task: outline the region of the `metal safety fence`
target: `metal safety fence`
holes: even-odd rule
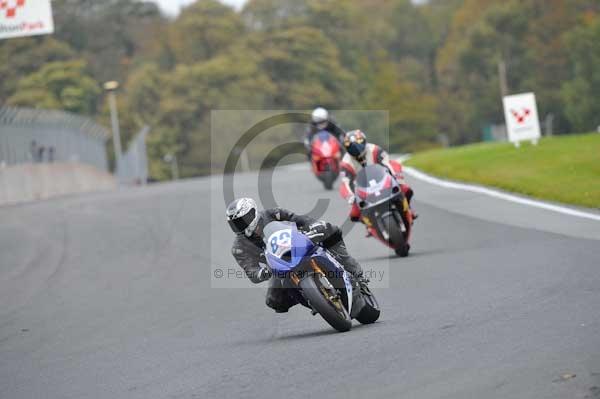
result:
[[[88,164],[104,171],[108,171],[108,163],[106,151],[106,143],[110,132],[90,119],[56,110],[44,110],[8,107],[0,107],[0,165],[11,165],[27,163],[75,162]]]

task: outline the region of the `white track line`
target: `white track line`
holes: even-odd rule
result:
[[[501,199],[512,202],[530,206],[547,210],[572,216],[598,221],[600,221],[600,215],[581,211],[570,208],[534,200],[513,195],[487,188],[473,185],[455,182],[439,179],[424,173],[411,167],[405,166],[403,169],[406,174],[410,176],[434,185],[446,188],[461,190],[482,194],[492,197]]]

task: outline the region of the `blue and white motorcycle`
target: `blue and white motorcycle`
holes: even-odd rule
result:
[[[364,324],[374,323],[379,317],[380,309],[375,297],[367,287],[359,287],[334,257],[324,248],[316,244],[304,233],[298,230],[294,223],[286,222],[271,222],[264,227],[265,246],[265,258],[273,273],[273,278],[281,278],[284,288],[290,288],[290,292],[299,303],[311,309],[314,314],[319,314],[336,330],[342,332],[351,330],[353,318]]]

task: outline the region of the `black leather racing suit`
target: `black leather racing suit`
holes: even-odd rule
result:
[[[307,216],[297,215],[288,210],[277,208],[260,211],[260,219],[255,234],[249,238],[243,234],[237,235],[232,246],[232,253],[237,262],[243,269],[250,280],[254,283],[265,281],[259,277],[259,273],[262,268],[258,263],[266,263],[264,256],[265,245],[263,241],[262,233],[264,226],[273,221],[287,221],[294,222],[300,230],[306,231],[311,230],[311,225],[318,224],[325,234],[321,241],[322,245],[328,250],[353,277],[357,278],[362,276],[362,269],[356,260],[348,254],[340,229],[336,226]],[[281,279],[271,278],[266,297],[266,305],[280,312],[286,312],[289,308],[297,303],[289,294],[287,289],[282,288]]]
[[[306,137],[309,144],[313,136],[320,131],[324,130],[329,132],[341,142],[343,142],[345,134],[345,131],[340,127],[333,121],[329,121],[327,125],[324,129],[319,129],[315,123],[311,122],[306,132]]]

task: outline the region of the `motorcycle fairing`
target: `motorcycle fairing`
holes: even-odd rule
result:
[[[295,223],[274,221],[266,225],[264,229],[265,243],[266,247],[265,252],[267,262],[275,274],[285,273],[294,270],[312,270],[308,262],[314,261],[332,282],[335,287],[337,279],[341,281],[345,289],[347,308],[350,314],[352,310],[353,287],[349,274],[337,260],[325,249],[316,245],[305,235],[297,229]]]

